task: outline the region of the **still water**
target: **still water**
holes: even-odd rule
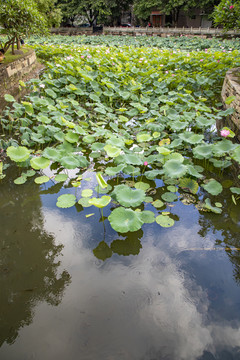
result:
[[[198,212],[194,205],[184,205],[179,201],[166,210],[175,214],[175,225],[171,228],[163,228],[156,224],[144,224],[141,230],[122,236],[112,230],[106,218],[103,224],[100,212],[92,207],[83,209],[80,205],[67,209],[56,208],[56,199],[61,194],[74,191],[51,183],[39,186],[32,181],[20,186],[13,183],[10,178],[16,178],[15,170],[9,169],[7,177],[0,183],[0,292],[0,360],[7,360],[67,360],[183,360],[240,359],[240,235],[240,207],[233,204],[231,199],[221,199],[224,204],[224,215]],[[86,187],[95,186],[93,173],[89,173]],[[110,208],[104,208],[104,217],[110,215]],[[93,214],[90,218],[86,218],[86,214]]]

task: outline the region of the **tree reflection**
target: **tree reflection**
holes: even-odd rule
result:
[[[60,272],[59,267],[61,262],[56,259],[60,254],[62,249],[62,245],[55,245],[53,236],[44,232],[43,221],[41,210],[40,187],[32,181],[20,186],[13,183],[13,179],[17,177],[15,167],[8,170],[8,175],[0,184],[1,231],[0,248],[1,246],[0,258],[0,286],[1,290],[0,301],[0,347],[4,342],[13,343],[18,335],[20,328],[30,324],[33,319],[35,305],[39,302],[44,301],[51,305],[57,306],[61,301],[64,290],[70,282],[70,276],[67,271]]]

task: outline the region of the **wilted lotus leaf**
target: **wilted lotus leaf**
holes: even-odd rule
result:
[[[187,171],[188,169],[186,165],[184,165],[177,160],[171,159],[173,160],[168,160],[163,166],[166,176],[167,176],[171,178],[179,178],[183,176]]]
[[[190,178],[182,178],[181,180],[180,178],[179,186],[185,190],[186,190],[194,194],[196,194],[198,190],[199,186],[197,182],[194,180]]]
[[[121,207],[114,209],[108,218],[113,229],[118,232],[123,233],[136,231],[140,229],[144,222],[141,218],[141,213],[131,210],[133,209],[128,209]]]
[[[221,193],[223,189],[222,185],[217,181],[213,179],[210,179],[207,183],[202,185],[203,188],[208,192],[213,195],[217,195]]]
[[[56,205],[60,208],[69,208],[75,205],[76,199],[75,195],[71,194],[62,194],[64,195],[60,195],[57,199],[57,203]]]
[[[123,185],[123,187],[116,192],[116,198],[119,203],[124,206],[129,207],[135,207],[139,205],[143,202],[145,197],[145,193],[143,190],[139,189],[131,189],[130,187]]]
[[[89,204],[93,205],[99,208],[102,208],[106,206],[110,203],[111,199],[111,197],[109,196],[105,195],[100,198],[95,198],[95,197],[88,200]]]
[[[36,184],[42,184],[47,182],[51,179],[47,176],[42,176],[35,178],[34,181]]]
[[[30,160],[30,163],[33,169],[38,170],[47,168],[50,164],[50,160],[44,157],[35,157]]]
[[[174,220],[172,219],[167,215],[160,215],[156,217],[156,221],[160,226],[165,227],[170,227],[174,225]]]
[[[25,147],[21,146],[15,147],[16,146],[11,146],[7,148],[7,156],[9,156],[12,161],[19,162],[23,162],[28,159],[30,154],[30,150],[29,150]]]

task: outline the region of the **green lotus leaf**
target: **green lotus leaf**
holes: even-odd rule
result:
[[[125,146],[125,142],[124,139],[119,137],[115,136],[112,135],[106,142],[106,143],[111,145],[114,146],[121,148],[123,148]]]
[[[90,198],[80,198],[78,202],[78,204],[83,205],[81,206],[88,208],[86,207],[90,207],[93,205],[89,203]]]
[[[15,99],[12,95],[8,94],[5,94],[4,97],[5,101],[10,102],[14,102],[15,100]]]
[[[122,170],[124,174],[136,176],[140,174],[140,170],[139,168],[132,165],[126,165],[128,166],[124,166],[123,170]]]
[[[152,205],[156,208],[160,208],[164,206],[164,203],[160,200],[159,199],[155,200],[153,203],[152,201]]]
[[[36,184],[42,184],[47,182],[51,179],[47,176],[42,176],[35,178],[34,181]]]
[[[176,186],[170,185],[168,187],[167,185],[167,190],[170,192],[174,193],[178,191],[178,188]]]
[[[14,180],[14,183],[18,185],[24,184],[27,180],[27,177],[23,175],[19,177]]]
[[[62,194],[64,195],[60,195],[57,199],[57,201],[56,205],[60,208],[69,208],[75,205],[76,201],[76,199],[75,195],[71,194]]]
[[[202,185],[203,188],[212,195],[217,195],[221,193],[223,189],[222,185],[217,181],[213,179],[210,179],[207,183]]]
[[[56,133],[55,132],[54,137],[57,141],[62,142],[65,140],[65,134],[61,131],[60,131]]]
[[[104,149],[105,143],[94,143],[91,145],[91,149],[94,151],[100,151]]]
[[[65,136],[65,140],[66,140],[71,143],[77,143],[79,139],[79,135],[76,133],[72,131],[68,131],[66,135]]]
[[[156,217],[156,221],[160,226],[165,227],[170,227],[174,225],[174,220],[172,219],[167,215],[159,215]]]
[[[203,128],[210,127],[214,125],[215,125],[216,121],[214,118],[209,118],[201,116],[197,116],[196,118],[196,122],[198,126],[198,127]]]
[[[41,114],[42,115],[38,115],[37,118],[37,120],[45,124],[50,124],[51,122],[51,118],[50,118],[46,116]]]
[[[190,131],[186,131],[183,133],[179,134],[179,137],[186,142],[192,144],[194,144],[198,143],[202,141],[204,137],[204,135],[198,134],[196,134]]]
[[[64,156],[60,161],[61,165],[67,169],[74,169],[79,167],[80,165],[79,156],[75,155],[71,155],[67,156]]]
[[[108,218],[111,225],[114,230],[121,233],[133,232],[139,230],[144,223],[139,212],[133,211],[132,209],[128,209],[121,207],[114,209]]]
[[[163,170],[151,170],[149,171],[145,171],[144,175],[147,179],[152,180],[157,179],[155,178],[159,175],[162,175],[163,174]]]
[[[205,208],[217,214],[221,214],[222,213],[222,209],[221,208],[212,206],[209,198],[205,199],[204,209]]]
[[[168,160],[163,166],[166,176],[170,177],[171,178],[179,178],[186,174],[186,173],[188,169],[186,165],[184,165],[177,160],[171,159],[173,160]]]
[[[112,186],[108,184],[107,183],[107,187],[103,188],[102,189],[99,185],[94,188],[96,189],[94,189],[97,193],[102,194],[103,194],[107,193],[112,190]]]
[[[240,164],[240,145],[237,147],[236,147],[232,153],[232,156],[231,157]]]
[[[31,170],[26,171],[23,175],[22,173],[23,176],[31,177],[35,175],[37,173],[35,171],[31,169]]]
[[[165,161],[172,160],[176,160],[181,163],[183,163],[183,162],[185,159],[180,153],[174,152],[172,153],[171,153],[165,157]]]
[[[188,174],[197,178],[201,178],[204,176],[198,172],[200,171],[196,169],[198,168],[197,167],[192,165],[188,165],[187,168],[187,170]],[[203,171],[203,170],[204,169],[200,170]]]
[[[84,136],[82,140],[87,143],[89,144],[95,142],[95,140],[96,140],[94,136],[90,135],[85,135],[87,136]]]
[[[133,154],[126,154],[124,155],[123,156],[123,157],[125,161],[127,164],[136,165],[142,165],[143,163],[141,159],[137,155]]]
[[[63,182],[67,180],[68,179],[68,175],[66,174],[57,174],[55,177],[55,181],[59,182]]]
[[[172,202],[178,199],[178,197],[175,193],[169,192],[164,193],[162,196],[161,196],[164,201],[168,202]]]
[[[225,154],[227,153],[227,154],[231,151],[235,150],[238,146],[237,144],[233,144],[231,140],[224,139],[213,145],[213,151],[215,155],[215,156],[220,157]]]
[[[186,121],[175,121],[171,122],[170,126],[172,130],[177,131],[179,131],[185,129],[189,126],[189,123]]]
[[[104,179],[101,173],[97,173],[96,176],[97,181],[99,185],[102,189],[107,188],[108,185]]]
[[[106,151],[108,156],[113,158],[119,156],[121,151],[121,149],[111,145],[112,144],[106,144],[108,145],[104,146],[104,150]]]
[[[146,210],[144,211],[143,211],[139,213],[141,217],[141,220],[145,223],[151,223],[155,222],[155,216],[154,212]]]
[[[26,161],[29,157],[30,153],[30,149],[29,151],[26,147],[20,146],[17,147],[13,146],[9,146],[7,149],[7,156],[9,156],[12,161],[18,162],[22,162]]]
[[[180,178],[179,186],[185,190],[186,190],[192,193],[192,194],[196,194],[198,191],[199,187],[198,183],[194,180],[190,178],[182,178],[181,180]]]
[[[207,144],[203,145],[200,145],[196,146],[193,150],[194,157],[199,159],[210,158],[212,154],[213,146],[212,144]]]
[[[136,182],[135,184],[135,188],[138,189],[143,189],[141,190],[145,191],[150,188],[150,185],[147,183],[142,182],[140,181],[141,182]]]
[[[30,163],[33,169],[38,170],[47,168],[50,164],[50,160],[44,157],[35,157],[30,160]]]
[[[129,187],[125,185],[123,187],[117,191],[116,196],[117,201],[123,206],[128,207],[135,207],[139,205],[143,202],[145,197],[145,193],[143,190],[139,189],[132,189]]]
[[[106,168],[105,173],[110,176],[116,175],[118,173],[122,171],[125,166],[124,164],[120,164],[116,167],[110,167]]]
[[[138,134],[137,135],[137,141],[140,142],[150,142],[148,141],[152,140],[152,136],[146,133],[140,133]]]
[[[238,187],[231,187],[230,189],[232,193],[234,193],[240,195],[240,188]]]
[[[110,203],[111,199],[111,197],[106,195],[104,195],[100,198],[94,198],[96,197],[89,199],[89,204],[93,205],[99,208],[102,208],[106,206]]]
[[[162,146],[158,146],[156,149],[159,153],[160,154],[165,155],[163,156],[170,154],[172,150]]]
[[[148,203],[152,203],[153,202],[153,198],[149,196],[146,196],[144,200],[144,202]]]
[[[91,197],[93,193],[93,190],[89,189],[86,189],[82,190],[81,196],[84,197]]]

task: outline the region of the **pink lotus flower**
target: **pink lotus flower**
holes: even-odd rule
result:
[[[230,135],[230,131],[225,129],[224,129],[220,131],[221,136],[224,137],[228,137],[226,136]]]
[[[144,163],[144,166],[147,166],[148,164],[148,162],[146,160]]]
[[[228,8],[231,9],[235,8],[234,7],[234,5],[232,5]]]

